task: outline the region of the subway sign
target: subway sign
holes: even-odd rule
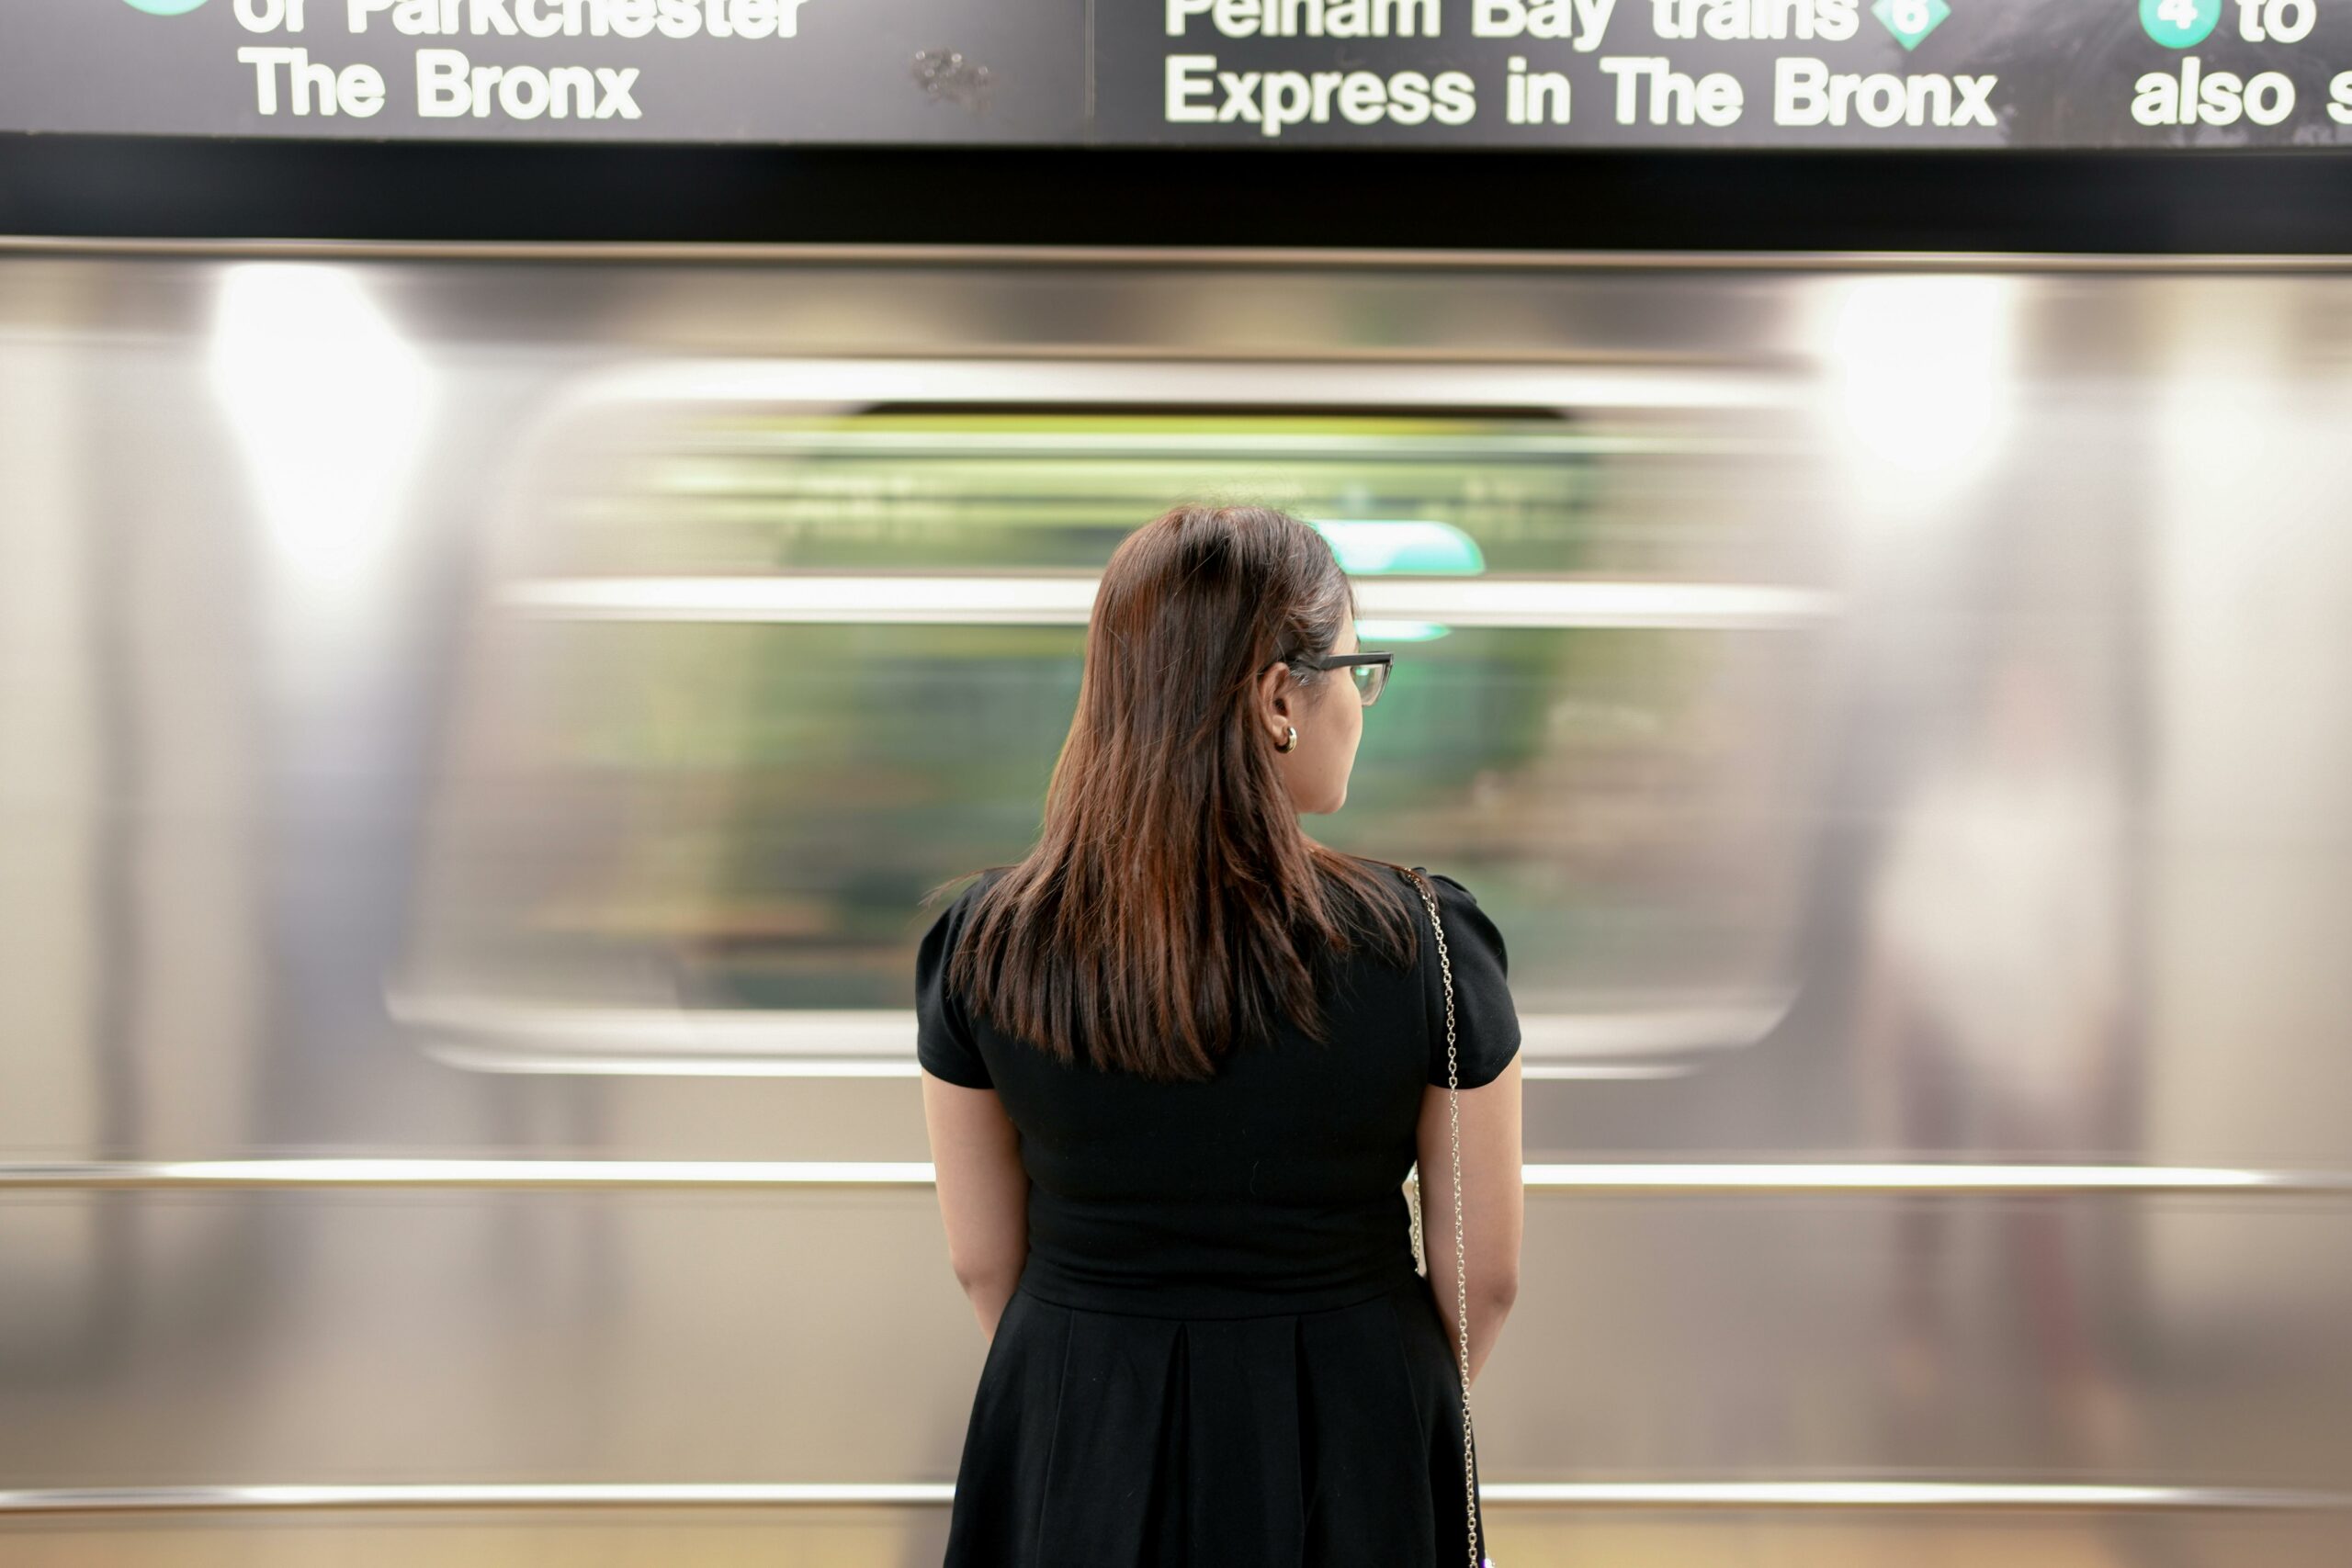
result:
[[[947,144],[1512,147],[2324,147],[2352,138],[2352,2],[2323,0],[0,0],[0,130],[425,140]]]

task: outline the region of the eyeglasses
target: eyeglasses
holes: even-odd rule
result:
[[[1384,688],[1393,662],[1393,652],[1380,651],[1340,655],[1302,655],[1286,661],[1315,670],[1347,669],[1363,706],[1372,706]]]

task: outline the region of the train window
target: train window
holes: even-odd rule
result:
[[[1345,813],[1306,824],[1328,842],[1453,870],[1510,931],[1530,1077],[1662,1073],[1759,1037],[1785,1007],[1820,629],[1834,613],[1821,532],[1798,495],[1770,396],[1728,382],[1718,399],[1616,397],[1604,379],[1449,368],[1178,367],[1178,389],[1124,367],[889,368],[888,396],[859,395],[859,367],[798,367],[765,381],[738,367],[626,374],[557,409],[516,471],[487,558],[482,613],[469,641],[396,1010],[445,1060],[512,1069],[843,1074],[912,1071],[907,987],[921,893],[953,873],[1021,852],[1073,708],[1094,574],[1123,536],[1179,498],[1266,502],[1317,522],[1357,581],[1365,643],[1410,649],[1366,730]]]

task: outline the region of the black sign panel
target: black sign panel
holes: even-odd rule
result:
[[[1476,147],[2033,147],[2324,146],[2352,139],[2352,6],[2340,0],[10,0],[0,26],[0,130],[390,139],[814,143]]]

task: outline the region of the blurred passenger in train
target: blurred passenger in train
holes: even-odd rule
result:
[[[1336,812],[1392,655],[1358,649],[1352,587],[1319,531],[1277,510],[1183,505],[1128,536],[1108,562],[1092,607],[1076,717],[1048,787],[1042,838],[1017,864],[989,869],[934,920],[919,951],[916,980],[922,1088],[952,1267],[992,1339],[969,1416],[949,1530],[947,1568],[1080,1562],[1104,1568],[1441,1568],[1483,1540],[1465,1397],[1515,1296],[1522,1224],[1520,1038],[1502,936],[1459,881],[1324,846],[1302,831],[1301,814]],[[1428,1275],[1417,1270],[1403,1180],[1419,1161]],[[1453,1134],[1458,1125],[1462,1245],[1457,1267]]]
[[[2108,1141],[2120,1081],[2125,973],[2122,820],[2117,776],[2059,663],[2047,653],[2012,649],[1994,661],[1955,744],[1927,765],[1897,808],[1871,895],[1858,1043],[1872,1134],[1905,1152],[1931,1150],[1999,1160],[2079,1162]],[[1941,1279],[1951,1226],[1968,1213],[1990,1215],[2022,1287],[2039,1371],[2071,1433],[2093,1453],[2108,1457],[2125,1436],[2123,1404],[2089,1310],[2089,1284],[2067,1242],[2076,1201],[2043,1196],[1962,1210],[1944,1199],[1917,1199],[1900,1207],[1894,1352],[1897,1383],[1913,1401],[1953,1393],[1943,1292],[1973,1287]]]

